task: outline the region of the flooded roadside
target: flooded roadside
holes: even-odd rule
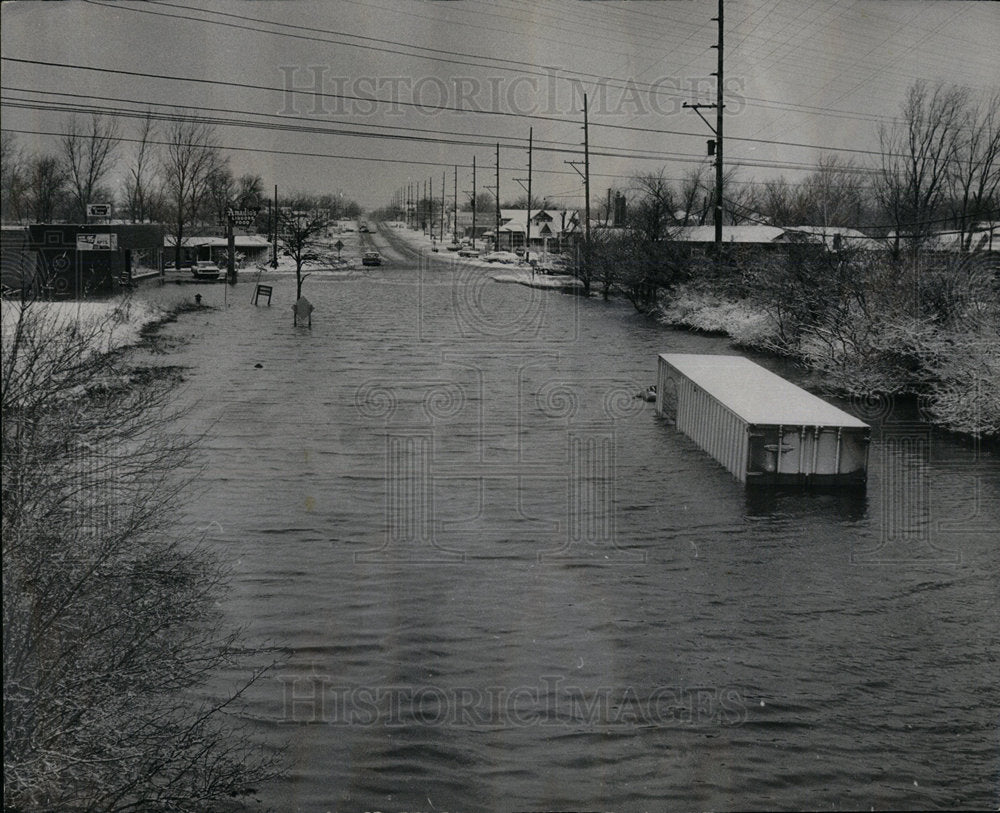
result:
[[[805,493],[749,494],[634,394],[652,382],[658,352],[731,352],[723,339],[673,332],[634,317],[628,307],[416,269],[338,281],[311,280],[306,292],[317,308],[312,329],[292,328],[287,292],[278,285],[272,308],[248,306],[246,285],[235,286],[233,305],[165,327],[164,335],[185,338],[169,359],[190,369],[179,400],[193,408],[188,431],[205,431],[203,487],[191,497],[183,522],[203,531],[232,568],[234,591],[225,608],[254,641],[279,645],[288,660],[251,695],[250,720],[263,743],[289,747],[290,777],[262,793],[277,809],[486,809],[599,805],[612,809],[685,807],[928,806],[987,805],[995,793],[995,687],[998,476],[995,458],[876,403],[844,405],[874,425],[869,489],[860,497]]]

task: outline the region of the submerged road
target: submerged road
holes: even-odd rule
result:
[[[203,291],[218,310],[183,317],[164,330],[180,342],[165,361],[188,366],[187,384],[177,399],[192,410],[182,431],[202,430],[202,478],[179,522],[204,534],[232,571],[233,589],[221,605],[252,645],[277,645],[283,665],[250,689],[245,717],[257,742],[286,750],[288,777],[261,790],[264,802],[280,810],[604,810],[996,807],[998,682],[1000,485],[995,459],[881,403],[842,404],[874,425],[869,488],[864,495],[748,491],[634,395],[653,382],[659,352],[732,353],[725,340],[666,330],[622,305],[492,282],[478,269],[418,262],[415,252],[384,232],[370,238],[388,262],[359,276],[308,279],[304,291],[316,307],[312,329],[291,326],[292,279],[275,276],[274,307],[252,307],[247,285]],[[221,694],[241,676],[224,672],[211,685]]]

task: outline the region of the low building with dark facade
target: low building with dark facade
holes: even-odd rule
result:
[[[27,234],[27,239],[16,239],[16,235],[5,236],[3,265],[5,269],[16,269],[17,273],[6,274],[3,283],[6,288],[48,298],[77,298],[114,293],[122,288],[132,286],[137,279],[160,273],[162,268],[163,227],[158,225],[112,224],[34,224],[21,231]]]

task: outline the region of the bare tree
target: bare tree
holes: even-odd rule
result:
[[[235,204],[237,186],[226,159],[216,161],[206,178],[206,196],[211,212],[211,218],[217,226],[225,226],[227,217],[227,209]]]
[[[835,155],[822,155],[818,161],[817,170],[805,180],[799,196],[799,215],[802,219],[801,224],[836,227],[852,225],[862,221],[867,202],[859,186],[860,170],[852,161],[843,161]],[[787,224],[794,225],[794,221]]]
[[[949,174],[950,201],[964,252],[970,249],[972,227],[977,220],[989,217],[997,212],[999,203],[997,196],[1000,185],[1000,93],[992,96],[986,103],[974,106],[969,105],[963,117]]]
[[[22,221],[26,213],[27,181],[27,165],[23,154],[13,135],[3,134],[0,138],[0,215],[3,221]]]
[[[176,267],[180,266],[185,230],[197,214],[206,193],[209,175],[217,165],[217,150],[214,127],[191,119],[181,118],[171,123],[167,136],[167,142],[162,168],[164,186],[171,208]]]
[[[316,208],[315,200],[300,198],[289,203],[279,210],[277,217],[277,235],[283,254],[293,259],[296,265],[296,299],[301,298],[303,281],[310,275],[303,273],[303,268],[312,265],[322,265],[330,262],[330,253],[318,239],[326,230],[329,224],[327,213]]]
[[[757,193],[756,206],[762,215],[768,219],[772,225],[784,226],[797,224],[801,222],[801,213],[802,209],[800,193],[788,183],[786,179],[782,177],[765,181]]]
[[[26,194],[28,212],[35,221],[40,223],[51,222],[56,218],[56,214],[65,203],[66,177],[62,162],[56,157],[43,155],[35,158],[28,164]]]
[[[661,170],[656,173],[650,173],[635,177],[632,185],[636,196],[631,206],[629,222],[633,231],[637,231],[643,239],[649,242],[655,242],[666,238],[668,228],[673,221],[676,204],[673,190]]]
[[[259,206],[264,197],[263,180],[259,174],[245,173],[238,178],[236,182],[236,193],[238,200],[243,201],[251,202]]]
[[[706,217],[707,207],[706,193],[708,188],[707,183],[707,168],[701,165],[686,174],[681,184],[678,204],[680,215],[677,219],[680,226],[702,225]]]
[[[156,194],[151,173],[155,161],[154,148],[151,142],[155,137],[155,129],[151,114],[148,110],[139,125],[137,144],[132,160],[128,168],[128,178],[125,185],[124,194],[125,204],[129,211],[130,219],[134,222],[144,222],[151,214],[156,202]]]
[[[723,205],[723,222],[732,225],[737,225],[747,222],[754,223],[757,213],[755,209],[756,201],[752,186],[738,183],[736,177],[740,170],[740,166],[732,166],[724,172],[722,189]],[[715,189],[713,184],[712,195],[714,201]],[[714,217],[714,205],[710,210]]]
[[[895,229],[894,251],[898,254],[904,238],[914,253],[925,243],[942,211],[950,169],[957,150],[957,140],[968,101],[968,93],[961,88],[938,85],[932,90],[921,80],[910,87],[900,118],[890,126],[879,125],[881,164],[877,177],[876,190],[879,200]]]
[[[204,548],[174,537],[173,523],[183,482],[176,473],[190,464],[193,442],[177,439],[169,399],[177,376],[129,367],[123,354],[98,352],[123,312],[93,322],[63,321],[29,301],[5,329],[2,356],[4,804],[18,810],[222,810],[269,773],[226,713],[261,668],[248,664],[245,687],[219,700],[198,701],[194,692],[214,669],[238,665],[237,637],[225,629],[216,602],[224,583],[219,565]]]
[[[268,209],[264,202],[265,198],[263,180],[259,174],[246,173],[237,178],[235,195],[237,204],[241,207],[259,208],[254,226],[255,230],[259,233],[270,229]]]
[[[71,118],[61,144],[68,182],[78,222],[86,222],[87,204],[93,202],[94,197],[107,174],[121,140],[118,134],[118,120],[93,114],[88,126],[81,125],[75,115]]]

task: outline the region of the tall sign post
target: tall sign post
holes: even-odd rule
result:
[[[236,284],[235,245],[234,225],[243,229],[248,229],[255,221],[260,208],[255,207],[235,208],[230,206],[227,210],[227,283]]]
[[[113,205],[109,203],[88,203],[86,206],[87,221],[97,220],[109,223],[112,217],[113,209]]]

